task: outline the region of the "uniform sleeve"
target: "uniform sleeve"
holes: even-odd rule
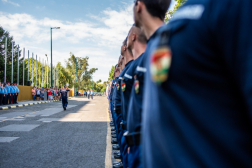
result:
[[[223,0],[222,2],[218,1],[219,6],[211,10],[218,13],[213,15],[211,21],[214,26],[212,31],[216,33],[215,36],[218,46],[219,51],[222,56],[225,67],[227,71],[227,74],[231,81],[231,84],[237,92],[237,98],[240,99],[241,98],[245,105],[245,110],[249,112],[250,118],[252,122],[252,14],[251,10],[252,6],[252,1],[250,0],[239,1],[231,0]]]

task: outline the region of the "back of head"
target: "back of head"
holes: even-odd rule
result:
[[[139,28],[134,25],[133,25],[129,32],[128,36],[127,45],[127,46],[131,53],[132,53],[133,45],[134,42],[137,41],[142,44],[146,44],[147,43],[147,39],[143,31]]]
[[[161,19],[162,20],[164,20],[165,16],[166,13],[168,9],[171,2],[171,0],[141,0],[145,5],[148,12],[149,13],[154,17],[157,17]]]

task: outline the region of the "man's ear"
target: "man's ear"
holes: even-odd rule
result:
[[[137,13],[141,13],[143,6],[144,5],[142,1],[137,1],[136,9]]]
[[[124,44],[124,50],[125,52],[127,48]]]
[[[134,32],[132,36],[132,41],[135,41],[136,39],[136,34]]]

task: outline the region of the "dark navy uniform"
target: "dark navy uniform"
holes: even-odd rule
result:
[[[127,71],[125,77],[129,81],[131,81],[131,84],[126,84],[126,88],[130,89],[131,94],[130,95],[130,99],[128,100],[128,104],[126,105],[127,109],[127,114],[126,112],[127,118],[127,129],[128,133],[124,134],[127,144],[130,148],[130,150],[128,154],[128,167],[131,168],[137,168],[141,167],[140,158],[140,141],[137,142],[137,140],[140,140],[140,133],[139,135],[140,130],[142,110],[143,82],[144,67],[143,66],[144,54],[142,54],[133,62],[131,66]]]
[[[120,141],[119,146],[120,144],[120,151],[122,156],[122,160],[124,167],[127,167],[128,158],[127,157],[127,147],[125,139],[123,136],[124,131],[125,132],[120,125],[120,124],[123,120],[123,118],[122,113],[123,109],[122,105],[124,100],[122,94],[121,95],[122,90],[121,86],[123,82],[122,80],[125,73],[128,69],[132,63],[133,62],[132,60],[127,63],[122,71],[119,76],[119,81],[118,79],[117,87],[120,87],[117,90],[115,102],[116,106],[115,107],[117,114],[117,121],[118,127],[120,127],[119,132],[118,139]]]
[[[115,107],[114,103],[115,95],[116,87],[115,86],[118,79],[118,77],[116,77],[113,81],[112,83],[110,95],[111,97],[111,111],[113,119],[114,127],[115,125],[116,132],[118,132],[118,129],[116,124],[115,124],[117,117],[117,116],[114,110],[114,105]]]
[[[153,41],[150,49],[147,53],[144,97],[143,108],[143,126],[142,130],[143,136],[143,152],[142,150],[144,167],[175,167],[180,168],[189,167],[212,167],[216,168],[231,167],[252,167],[252,136],[251,132],[252,110],[252,10],[252,1],[248,0],[224,0],[220,1],[214,0],[188,0],[183,7],[180,8],[163,31],[155,33],[152,37]],[[166,45],[171,49],[171,64],[161,65],[157,57],[156,52],[160,46],[163,36],[168,36]]]
[[[62,104],[63,108],[66,108],[68,104],[67,96],[67,92],[71,90],[68,89],[61,89],[60,91],[62,99]]]

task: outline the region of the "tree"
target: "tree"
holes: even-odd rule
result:
[[[100,78],[96,83],[98,84],[102,82],[102,80]]]
[[[17,67],[18,51],[18,47],[13,40],[13,36],[10,36],[8,31],[5,31],[0,25],[0,79],[3,83],[4,79],[4,75],[5,61],[5,51],[7,48],[7,53],[6,68],[6,82],[11,82],[11,74],[12,56],[12,41],[13,43],[13,49],[14,53],[13,56],[13,82],[17,83]],[[21,58],[21,49],[19,52],[19,55],[21,59],[19,59],[19,79],[20,83],[22,83],[23,77],[23,58]],[[7,47],[6,49],[5,43],[5,40],[7,37]],[[26,80],[27,79],[26,77],[27,71],[24,76]]]
[[[78,89],[83,88],[85,88],[85,81],[86,83],[86,87],[88,83],[89,85],[89,80],[91,83],[92,77],[92,75],[99,69],[97,68],[92,68],[88,70],[88,65],[89,67],[88,61],[89,57],[87,56],[83,58],[79,57],[77,58],[74,54],[70,52],[70,57],[66,62],[66,68],[68,72],[69,72],[71,76],[73,81],[72,81],[73,83],[78,83]],[[77,66],[77,73],[77,78],[76,77],[76,66]],[[77,80],[77,82],[76,82],[76,78]],[[77,60],[77,65],[76,62]]]
[[[72,88],[73,86],[73,81],[70,73],[62,66],[61,67],[61,63],[59,62],[56,67],[58,71],[58,80],[59,86],[67,85],[65,84],[67,83],[69,84],[69,88]]]
[[[111,71],[110,69],[108,81],[113,80],[111,79],[115,79],[113,77],[114,69],[115,71],[115,66],[112,66]]]
[[[165,21],[167,24],[172,17],[175,12],[188,0],[174,0],[177,1],[176,5],[175,5],[173,10],[169,11],[167,11],[165,19]]]

